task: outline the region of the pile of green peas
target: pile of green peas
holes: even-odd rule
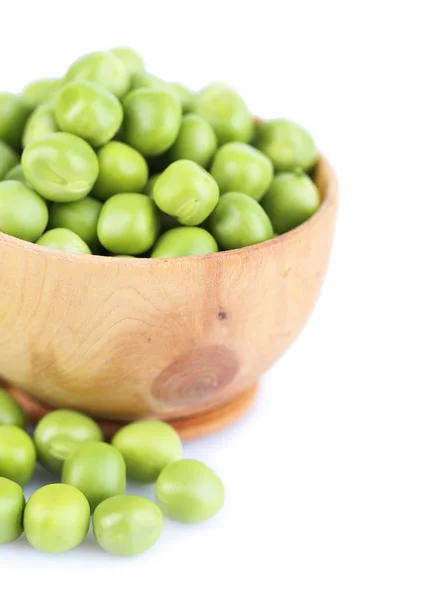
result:
[[[86,415],[67,409],[56,410],[44,416],[35,427],[32,438],[26,430],[26,418],[19,404],[6,390],[0,388],[0,545],[12,542],[20,537],[23,531],[29,543],[38,551],[56,554],[66,552],[80,545],[87,536],[91,519],[93,532],[99,546],[108,553],[119,556],[134,556],[144,552],[154,545],[162,534],[164,517],[185,523],[197,523],[210,519],[222,508],[224,501],[224,488],[220,479],[208,466],[196,460],[182,458],[182,443],[176,431],[167,423],[155,420],[138,421],[126,425],[115,434],[110,443],[104,442],[102,431],[96,422]],[[32,479],[37,462],[61,480],[37,489],[26,502],[23,486]],[[144,497],[126,493],[127,478],[146,484],[155,483],[156,503]]]
[[[0,232],[53,249],[85,254],[163,258],[204,254],[244,247],[263,242],[297,227],[315,213],[320,204],[319,193],[309,174],[319,158],[312,136],[299,125],[285,119],[273,119],[257,124],[245,102],[233,88],[222,83],[213,83],[195,93],[178,84],[169,83],[148,72],[140,56],[130,48],[117,48],[107,52],[95,52],[82,56],[72,64],[62,78],[42,79],[29,84],[20,94],[0,93]]]

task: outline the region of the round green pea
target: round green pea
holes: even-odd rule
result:
[[[167,82],[157,76],[152,74],[148,72],[137,72],[132,75],[131,82],[131,90],[136,90],[146,88],[152,88],[163,89],[167,91],[173,92],[172,86]]]
[[[54,107],[48,104],[41,104],[35,108],[35,109],[28,119],[25,126],[22,139],[22,145],[24,149],[27,146],[31,143],[44,137],[50,134],[58,132],[59,128],[56,119]]]
[[[0,139],[8,144],[16,150],[20,149],[22,134],[30,109],[22,98],[15,94],[5,92],[0,94]]]
[[[0,545],[12,542],[20,537],[23,531],[22,526],[23,514],[25,506],[25,499],[23,491],[20,485],[6,478],[0,477]]]
[[[48,229],[63,228],[69,230],[79,236],[92,251],[96,251],[100,245],[97,236],[97,225],[100,213],[102,209],[102,203],[90,197],[87,197],[83,199],[75,202],[63,204],[57,203],[53,203],[49,210],[49,216]]]
[[[21,407],[15,399],[5,390],[0,388],[0,426],[5,425],[13,425],[24,429],[27,423],[25,415]]]
[[[220,479],[211,469],[201,462],[190,459],[183,459],[170,464],[162,471],[156,483],[156,496],[158,504],[167,517],[173,520],[189,523],[195,523],[204,521],[214,516],[222,507],[224,503],[224,487]]]
[[[21,164],[18,164],[7,172],[4,176],[3,179],[5,181],[18,181],[22,183],[26,183],[26,182]]]
[[[12,180],[0,182],[0,232],[28,241],[34,242],[40,237],[45,229],[48,222],[48,209],[46,204],[41,197],[22,182]]]
[[[167,423],[155,420],[146,420],[131,423],[120,429],[112,439],[112,445],[118,449],[125,460],[128,476],[136,480],[147,483],[155,481],[163,469],[170,463],[181,458],[182,452],[182,446],[180,438],[176,431]]]
[[[312,136],[301,126],[285,119],[275,119],[262,123],[258,128],[256,133],[254,145],[266,155],[272,162],[276,171],[291,171],[297,169],[308,171],[316,164],[318,157],[318,151]]]
[[[29,435],[22,429],[15,425],[0,425],[0,476],[10,479],[23,486],[30,481],[34,473],[36,462],[36,452],[34,444]]]
[[[91,441],[97,442],[103,440],[103,435],[101,430],[95,421],[89,417],[85,415],[69,409],[58,409],[47,414],[37,423],[34,433],[34,441],[36,448],[39,462],[48,470],[55,473],[61,473],[63,462],[75,448],[84,442]]]
[[[249,196],[236,192],[230,192],[221,196],[218,205],[210,217],[209,222],[209,227],[210,231],[216,240],[220,248],[227,250],[241,248],[262,242],[272,238],[274,233],[271,222],[266,213],[261,206]]]
[[[133,91],[124,99],[124,110],[125,116],[123,133],[125,141],[145,156],[154,156],[165,152],[174,142],[180,130],[182,112],[180,102],[174,93],[162,89],[152,88],[146,88]]]
[[[190,110],[193,98],[193,94],[187,87],[180,83],[171,83],[171,87],[178,96],[182,105],[183,113],[187,113]]]
[[[88,500],[92,513],[103,500],[124,493],[126,488],[126,464],[121,454],[115,447],[103,442],[85,442],[80,445],[68,456],[64,462],[62,473],[62,482],[73,486],[80,490]]]
[[[130,75],[123,62],[111,52],[94,52],[85,55],[76,60],[70,67],[65,78],[66,82],[77,81],[89,81],[97,84],[105,88],[119,98],[121,98],[129,91],[131,83]]]
[[[61,130],[75,135],[82,138],[94,147],[100,147],[112,139],[118,131],[123,121],[123,107],[116,96],[98,84],[86,81],[74,81],[64,86],[58,96],[55,109],[56,119]]]
[[[160,175],[154,187],[154,198],[159,209],[178,220],[181,224],[193,226],[201,223],[211,214],[218,202],[219,196],[219,188],[212,176],[199,165],[189,160],[180,160],[173,163]]]
[[[212,175],[218,183],[221,195],[227,192],[240,192],[246,194],[259,202],[269,187],[273,178],[273,166],[270,160],[261,152],[249,145],[237,142],[230,142],[220,147],[215,156],[211,170]]]
[[[300,225],[308,219],[316,212],[320,205],[320,199],[318,190],[316,186],[309,176],[301,172],[295,172],[293,173],[283,173],[276,175],[271,185],[262,202],[262,206],[270,218],[274,229],[277,233],[282,234]]]
[[[188,114],[183,117],[178,137],[168,152],[170,162],[182,159],[192,160],[203,167],[206,167],[217,150],[217,141],[216,134],[209,123],[197,115],[192,114]]]
[[[90,511],[89,504],[82,492],[74,487],[59,483],[42,486],[30,496],[24,511],[24,531],[28,541],[35,549],[41,552],[53,554],[64,553],[80,545],[84,540],[88,532],[90,523]]]
[[[65,251],[78,254],[92,254],[91,250],[85,242],[76,234],[74,232],[64,228],[56,228],[48,231],[43,235],[39,239],[36,243],[38,245],[57,250]]]
[[[119,495],[105,500],[98,505],[93,516],[93,532],[100,547],[110,554],[121,556],[135,556],[143,553],[156,543],[162,533],[163,525],[163,514],[156,504],[145,498],[133,495]]]
[[[148,167],[146,161],[138,151],[131,147],[123,143],[116,141],[112,141],[98,151],[99,171],[99,175],[92,192],[96,197],[105,200],[119,193],[135,193],[142,192],[147,181],[148,175]]]
[[[128,194],[118,194],[110,198],[104,205],[100,214],[97,230],[99,240],[106,249],[115,254],[121,254],[138,255],[144,253],[152,247],[156,239],[159,227],[156,208],[154,202],[149,197],[142,194],[126,193]]]
[[[25,177],[32,187],[46,199],[56,202],[67,202],[79,200],[87,196],[93,187],[99,172],[97,156],[89,144],[77,136],[68,133],[61,132],[51,134],[33,142],[26,147],[22,156],[22,164]]]
[[[7,145],[7,144],[0,140],[0,181],[3,180],[6,174],[19,163],[19,158],[15,151]]]
[[[220,145],[230,141],[249,142],[252,136],[254,128],[254,123],[253,118],[244,100],[239,96],[237,92],[227,85],[220,83],[213,83],[194,96],[191,103],[190,111],[202,117],[213,127]]]
[[[156,182],[160,175],[160,173],[158,173],[153,175],[148,179],[143,191],[144,193],[145,194],[152,198],[153,198],[153,193]]]
[[[49,103],[55,99],[56,95],[64,84],[64,80],[59,78],[46,78],[37,80],[30,83],[25,87],[22,93],[22,96],[26,104],[32,108],[35,108],[39,105]]]
[[[218,251],[218,247],[216,242],[212,235],[204,229],[197,227],[178,227],[167,231],[160,237],[156,243],[151,258],[168,258],[197,255],[210,254]]]
[[[110,51],[116,58],[120,60],[128,72],[132,75],[136,73],[142,73],[145,69],[145,65],[141,57],[137,52],[132,49],[128,47],[118,47],[111,50]]]

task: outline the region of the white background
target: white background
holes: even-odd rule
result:
[[[430,599],[432,594],[432,548],[431,295],[432,251],[432,124],[430,2],[319,0],[248,2],[217,0],[154,2],[124,0],[115,3],[87,1],[61,2],[15,0],[2,6],[0,88],[18,90],[31,78],[61,74],[79,53],[126,44],[142,51],[150,71],[196,88],[215,78],[233,83],[249,102],[254,113],[266,117],[287,116],[309,127],[337,170],[341,189],[341,205],[332,262],[319,304],[299,340],[264,379],[257,407],[243,420],[218,435],[186,445],[186,454],[210,463],[226,483],[227,499],[225,510],[209,523],[191,527],[168,523],[157,547],[137,559],[117,559],[98,551],[90,537],[81,548],[56,558],[31,551],[24,538],[0,550],[0,597],[68,598],[73,592],[83,598],[136,597],[166,599],[248,598],[255,591],[260,598],[300,600]]]

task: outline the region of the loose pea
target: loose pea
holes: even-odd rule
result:
[[[120,60],[128,72],[132,75],[136,73],[142,73],[145,69],[145,65],[141,57],[137,52],[130,48],[126,47],[119,47],[113,49],[110,51],[116,58]]]
[[[6,478],[0,477],[0,545],[11,542],[19,538],[23,531],[22,526],[23,513],[25,505],[25,498],[22,488],[17,483]]]
[[[45,202],[37,193],[20,181],[4,181],[0,183],[0,232],[28,241],[36,241],[41,235],[45,229],[48,222],[48,209]]]
[[[196,115],[188,114],[183,117],[178,137],[168,152],[170,163],[180,159],[187,159],[195,162],[203,167],[206,167],[215,153],[217,148],[217,139],[214,131],[207,121]]]
[[[163,514],[156,504],[143,497],[131,495],[119,495],[105,500],[98,505],[93,516],[93,531],[98,543],[106,552],[119,556],[134,556],[143,553],[156,543],[162,533],[163,525]]]
[[[14,425],[2,425],[0,428],[0,476],[10,479],[21,485],[24,485],[29,482],[33,475],[36,463],[36,451],[32,440],[24,430]]]
[[[24,89],[22,93],[25,103],[33,109],[42,104],[50,103],[55,99],[56,95],[64,84],[64,80],[59,78],[47,78],[30,82]]]
[[[44,137],[47,135],[58,132],[59,128],[56,120],[54,107],[49,104],[42,104],[35,108],[35,109],[27,121],[23,132],[22,143],[23,149],[31,143]]]
[[[219,190],[217,184],[210,174],[194,162],[187,160],[180,160],[171,164],[159,177],[154,188],[154,198],[157,205],[162,211],[173,217],[182,224],[191,226],[198,225],[204,221],[213,210],[218,202],[219,196]]]
[[[29,542],[35,549],[41,552],[55,554],[66,552],[80,545],[84,540],[88,532],[90,521],[90,511],[89,504],[82,492],[72,486],[58,483],[41,487],[30,496],[24,511],[24,531]]]
[[[92,512],[105,499],[124,493],[126,488],[126,464],[121,454],[115,447],[103,442],[84,442],[75,449],[65,460],[62,472],[62,482],[73,486],[80,490],[88,500]]]
[[[22,156],[22,164],[25,177],[32,187],[45,198],[57,202],[67,202],[79,200],[85,197],[93,187],[98,175],[99,169],[97,157],[90,145],[79,137],[68,133],[61,132],[51,134],[33,142],[26,147]]]
[[[111,442],[120,452],[125,460],[128,477],[146,483],[155,481],[163,469],[170,463],[181,458],[182,452],[182,446],[180,438],[176,431],[167,423],[154,420],[148,420],[131,423],[125,426],[116,433]]]
[[[34,433],[34,442],[36,447],[38,459],[45,468],[55,473],[61,472],[64,461],[74,449],[82,443],[88,441],[103,441],[103,434],[96,422],[86,415],[67,409],[59,409],[45,415],[37,424]]]
[[[142,194],[131,194],[118,194],[110,198],[104,205],[100,214],[97,231],[99,240],[106,249],[115,254],[123,254],[138,255],[143,253],[152,247],[156,239],[159,227],[155,204],[149,197]]]
[[[15,149],[19,150],[23,131],[30,109],[25,102],[20,96],[10,93],[5,92],[0,94],[0,140],[2,140]]]
[[[297,169],[307,171],[315,165],[318,157],[318,152],[314,141],[311,135],[303,128],[297,124],[285,119],[276,119],[261,123],[256,132],[255,146],[270,158],[276,171],[291,171]]]
[[[21,164],[18,164],[7,172],[4,176],[3,180],[6,181],[18,181],[22,183],[26,183],[26,182]]]
[[[220,145],[230,141],[249,142],[253,133],[254,124],[252,116],[246,104],[236,91],[224,84],[220,83],[212,83],[193,97],[191,105],[190,111],[200,116],[209,122],[216,134]]]
[[[283,173],[276,176],[262,202],[262,206],[269,216],[274,228],[277,233],[282,234],[300,225],[314,214],[319,207],[320,203],[319,193],[317,188],[309,176],[301,172],[295,172],[293,173]]]
[[[153,193],[156,182],[160,175],[160,173],[159,173],[152,175],[148,180],[144,188],[143,193],[147,195],[151,198],[153,199]]]
[[[173,520],[189,523],[195,523],[207,520],[212,517],[222,508],[224,501],[224,487],[218,476],[206,465],[196,460],[184,459],[172,463],[163,470],[156,483],[156,495],[158,504],[167,517]]]
[[[3,389],[0,388],[0,426],[5,425],[13,425],[24,429],[26,426],[26,418],[21,407],[13,397]]]
[[[137,72],[132,75],[131,84],[131,90],[136,90],[146,88],[152,88],[161,89],[172,92],[173,91],[172,87],[169,83],[158,77],[148,72]]]
[[[178,96],[182,105],[183,113],[187,113],[190,110],[193,98],[193,94],[187,87],[180,83],[171,83],[171,87]]]
[[[71,66],[67,72],[66,77],[66,82],[77,81],[89,81],[97,84],[105,88],[119,98],[121,98],[130,90],[131,80],[130,75],[123,62],[116,57],[113,53],[107,52],[94,52],[85,55],[76,60]]]
[[[125,119],[123,132],[125,141],[145,156],[154,156],[165,152],[174,142],[180,129],[182,112],[180,102],[175,94],[170,91],[154,88],[145,88],[133,91],[124,100]]]
[[[210,231],[216,240],[220,248],[226,250],[240,248],[248,246],[262,242],[272,238],[274,232],[269,218],[261,206],[249,196],[241,193],[234,192],[230,192],[221,196],[218,205],[210,217],[209,222]]]
[[[249,145],[237,142],[230,142],[222,146],[216,153],[211,170],[212,175],[218,183],[221,194],[232,191],[244,193],[258,201],[260,200],[269,187],[273,177],[273,165],[266,155]]]
[[[138,151],[122,142],[112,141],[98,151],[99,171],[99,175],[92,193],[98,198],[105,200],[119,193],[125,193],[142,192],[147,181],[148,175],[148,167],[146,161]]]
[[[218,247],[216,242],[212,235],[204,229],[197,227],[178,227],[165,232],[156,243],[151,256],[153,258],[167,258],[207,254],[213,253],[218,251]]]
[[[70,230],[81,238],[93,252],[99,248],[99,242],[97,236],[97,224],[102,207],[102,203],[90,197],[87,197],[83,199],[75,202],[62,204],[57,203],[53,203],[49,210],[49,218],[48,229],[62,228]]]
[[[0,181],[4,178],[7,173],[18,164],[19,160],[18,156],[14,150],[1,140],[0,141]]]
[[[64,86],[57,98],[55,110],[56,118],[61,130],[78,136],[85,140],[94,147],[100,147],[112,139],[119,129],[123,120],[123,107],[116,96],[98,84],[86,81],[74,81]]]
[[[92,254],[91,250],[85,242],[76,234],[74,232],[64,228],[58,228],[47,231],[35,244],[57,250],[68,251],[66,252],[81,254]]]

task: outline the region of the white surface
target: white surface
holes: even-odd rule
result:
[[[151,71],[197,88],[213,78],[232,81],[244,95],[257,115],[290,117],[310,128],[338,171],[341,187],[341,206],[333,257],[321,299],[307,327],[297,343],[264,379],[259,401],[250,416],[218,435],[186,445],[186,455],[209,462],[226,483],[227,499],[225,510],[211,522],[193,528],[169,523],[159,544],[144,556],[128,560],[115,559],[97,550],[90,538],[82,548],[56,558],[33,552],[23,539],[0,550],[0,595],[14,582],[14,597],[82,597],[198,598],[247,598],[254,591],[262,598],[300,600],[431,599],[432,589],[430,573],[432,528],[431,343],[431,133],[430,59],[432,50],[427,0],[406,2],[271,1],[259,4],[230,1],[135,2],[128,0],[113,4],[78,0],[67,4],[41,1],[8,3],[2,8],[1,87],[19,90],[31,77],[60,74],[79,53],[126,43],[142,51]]]

